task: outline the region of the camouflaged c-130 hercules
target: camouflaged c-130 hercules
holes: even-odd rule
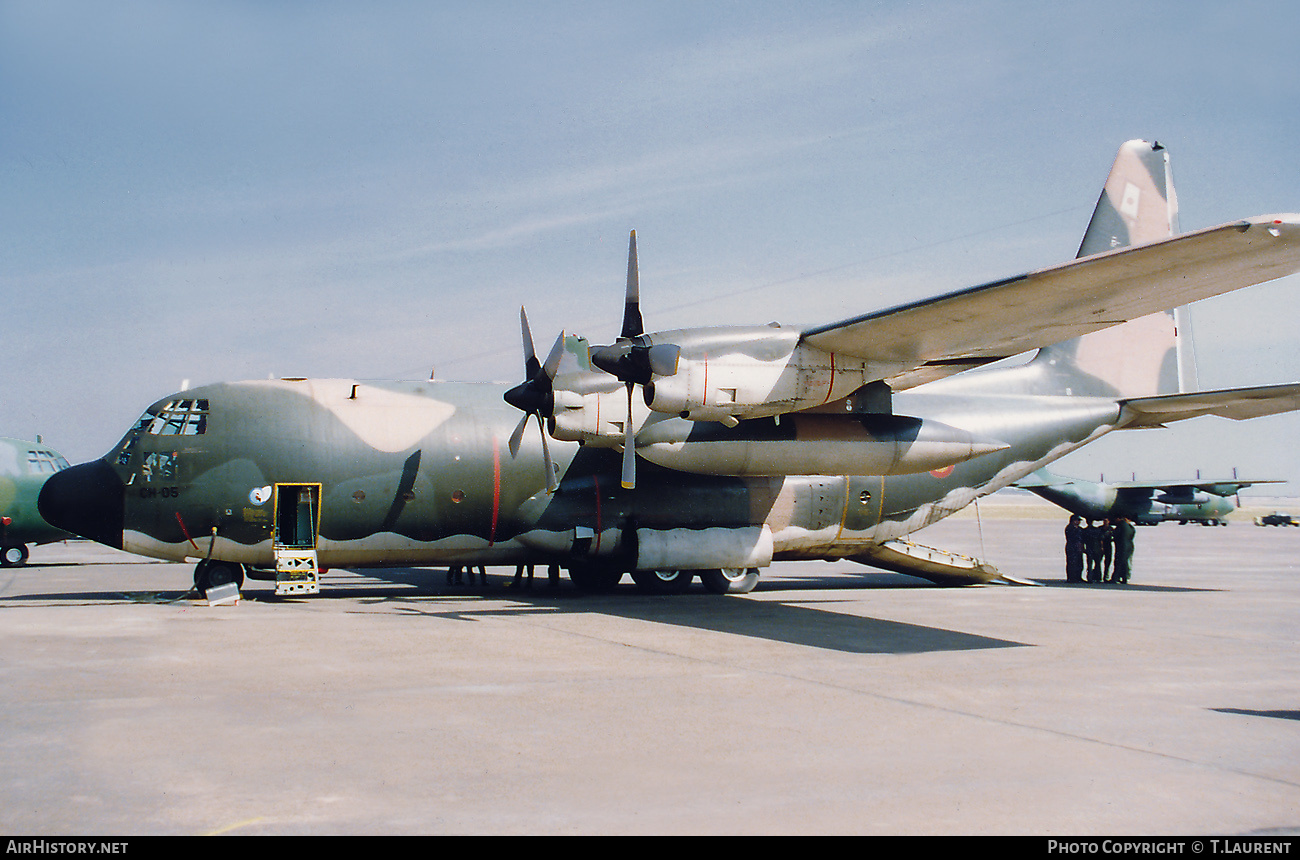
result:
[[[1261,216],[1181,235],[1165,148],[1142,140],[1122,146],[1075,261],[819,327],[719,326],[644,333],[633,233],[623,331],[614,343],[590,348],[582,338],[560,336],[544,362],[536,357],[524,315],[525,381],[519,385],[288,379],[211,385],[159,399],[106,457],[52,476],[40,496],[40,511],[50,523],[104,543],[157,558],[195,561],[199,588],[267,570],[290,592],[326,567],[558,564],[583,588],[608,588],[629,571],[643,589],[676,591],[697,575],[715,592],[747,591],[773,560],[846,558],[947,583],[987,582],[999,576],[986,562],[916,546],[902,538],[1115,429],[1153,426],[1206,413],[1241,419],[1300,407],[1300,384],[1196,392],[1187,329],[1172,307],[1300,271],[1300,215]],[[979,367],[1032,349],[1035,357],[1017,367]]]

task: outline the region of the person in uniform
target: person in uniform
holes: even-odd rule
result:
[[[1084,552],[1084,529],[1082,525],[1082,518],[1078,515],[1071,515],[1065,529],[1066,582],[1077,583],[1083,581]]]
[[[1114,568],[1112,581],[1122,584],[1128,584],[1131,574],[1136,531],[1134,523],[1126,517],[1119,517],[1114,528]]]
[[[1112,568],[1114,548],[1114,528],[1115,518],[1100,521],[1102,531],[1100,540],[1101,546],[1101,558],[1100,581],[1104,583],[1112,582]]]
[[[1087,566],[1086,578],[1089,583],[1095,583],[1100,582],[1102,555],[1102,548],[1103,530],[1099,521],[1089,521],[1083,532],[1084,536],[1084,547]]]

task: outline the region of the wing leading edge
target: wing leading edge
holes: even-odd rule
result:
[[[884,378],[897,391],[986,363],[1113,326],[1145,315],[1300,272],[1300,214],[1259,216],[1150,243],[1081,258],[1053,267],[805,330],[801,338],[815,348],[894,366]]]

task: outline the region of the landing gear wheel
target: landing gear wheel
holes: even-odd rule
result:
[[[194,576],[194,586],[199,593],[205,596],[209,589],[232,582],[238,587],[242,587],[244,580],[244,567],[240,564],[216,560],[202,561],[196,566]]]
[[[607,593],[613,590],[622,578],[624,570],[602,566],[584,564],[571,566],[568,571],[569,577],[576,587],[581,591],[592,593]]]
[[[633,571],[631,575],[639,589],[644,592],[654,594],[679,594],[686,590],[694,576],[694,572],[689,570],[650,570],[648,571]]]
[[[704,570],[698,572],[699,577],[706,590],[713,594],[745,594],[751,592],[757,584],[759,576],[759,570],[755,568],[744,569],[740,568]]]
[[[25,544],[5,544],[0,555],[0,566],[9,567],[25,564],[29,556],[29,550]]]

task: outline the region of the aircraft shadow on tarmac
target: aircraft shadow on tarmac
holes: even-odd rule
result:
[[[563,583],[557,588],[548,587],[544,574],[536,579],[532,589],[510,589],[499,586],[447,586],[442,570],[365,571],[365,576],[410,585],[422,581],[421,595],[453,596],[460,599],[476,594],[492,598],[508,598],[523,606],[440,611],[434,602],[403,603],[395,610],[435,618],[466,620],[536,612],[540,608],[573,613],[600,613],[623,618],[660,623],[851,653],[901,654],[956,651],[1026,646],[1022,643],[944,629],[839,613],[790,602],[755,601],[709,595],[698,587],[684,594],[665,596],[639,594],[626,582],[611,594],[582,594]],[[359,584],[337,593],[369,601],[401,600],[410,596],[410,589],[365,588]],[[764,590],[807,590],[821,579],[761,584]],[[897,577],[883,588],[916,587],[898,583],[912,578]],[[843,588],[843,582],[821,587]]]
[[[832,598],[807,597],[785,601],[757,601],[706,594],[697,583],[688,593],[666,596],[640,594],[627,582],[608,595],[578,593],[565,579],[555,589],[548,586],[544,571],[535,578],[533,588],[506,588],[499,574],[487,585],[449,585],[445,568],[401,568],[327,573],[321,594],[306,598],[277,598],[270,591],[270,583],[247,583],[242,596],[247,600],[269,602],[342,599],[358,600],[370,605],[394,601],[396,611],[436,618],[463,620],[546,610],[576,613],[597,612],[618,617],[662,623],[850,653],[901,654],[1023,647],[1028,644],[945,629],[840,613],[807,604],[837,602]],[[845,574],[830,572],[825,575],[785,576],[760,582],[757,590],[765,592],[810,592],[937,588],[932,584],[908,576],[884,573]],[[0,597],[2,602],[165,603],[202,599],[195,592],[178,590],[58,592]],[[511,600],[517,606],[439,611],[438,599],[453,598],[459,601],[472,597]],[[1211,589],[1132,584],[1113,588],[1134,591],[1185,592]],[[1048,580],[1042,585],[1110,589]]]
[[[1233,708],[1214,708],[1210,710],[1221,713],[1251,716],[1258,716],[1292,720],[1300,720],[1300,710],[1260,710]]]

